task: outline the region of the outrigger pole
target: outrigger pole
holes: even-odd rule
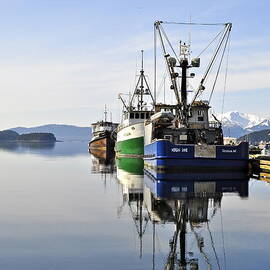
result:
[[[176,98],[177,104],[178,109],[176,110],[176,114],[179,119],[181,119],[184,124],[187,125],[186,104],[186,79],[182,78],[181,89],[181,99],[180,99],[177,81],[179,74],[174,71],[174,67],[176,66],[178,59],[178,62],[180,62],[169,41],[161,25],[164,22],[160,21],[156,21],[154,25],[155,27],[155,32],[157,32],[159,37],[163,52],[164,57],[166,64],[167,69],[170,76],[171,82],[171,88],[174,92]],[[164,42],[163,38],[163,34],[173,51],[177,59],[170,57],[170,54],[167,53]],[[186,61],[183,65],[182,72],[182,76],[186,76],[186,71],[188,64],[187,59]],[[155,71],[155,75],[156,77],[156,73]],[[182,110],[180,109],[182,106]],[[156,44],[155,47],[156,49]],[[156,59],[155,62],[156,64]]]

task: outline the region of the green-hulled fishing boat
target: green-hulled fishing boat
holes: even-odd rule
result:
[[[151,93],[146,77],[144,73],[143,60],[143,50],[142,53],[142,64],[140,74],[134,91],[131,100],[127,105],[124,100],[120,94],[119,97],[123,104],[123,111],[122,120],[121,124],[117,127],[117,136],[116,145],[115,149],[117,157],[143,157],[144,153],[144,121],[150,118],[150,117],[154,112],[154,99]]]

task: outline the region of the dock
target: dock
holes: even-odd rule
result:
[[[250,158],[251,172],[252,176],[254,176],[259,179],[264,180],[266,180],[270,182],[270,156],[263,156],[259,155],[261,156],[257,156],[251,159]]]

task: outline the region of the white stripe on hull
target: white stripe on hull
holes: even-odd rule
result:
[[[136,138],[143,137],[144,137],[144,122],[139,123],[135,124],[126,127],[117,132],[117,142],[123,141]]]

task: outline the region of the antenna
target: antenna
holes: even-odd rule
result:
[[[106,123],[107,121],[107,107],[105,103],[104,114],[104,119]]]
[[[144,61],[143,62],[144,58],[143,60],[144,56],[144,50],[141,50],[142,59],[141,68],[142,72],[143,71]]]
[[[191,48],[191,24],[192,18],[191,20],[191,15],[190,13],[189,19],[189,23],[190,23],[189,27],[188,40],[188,44]]]

